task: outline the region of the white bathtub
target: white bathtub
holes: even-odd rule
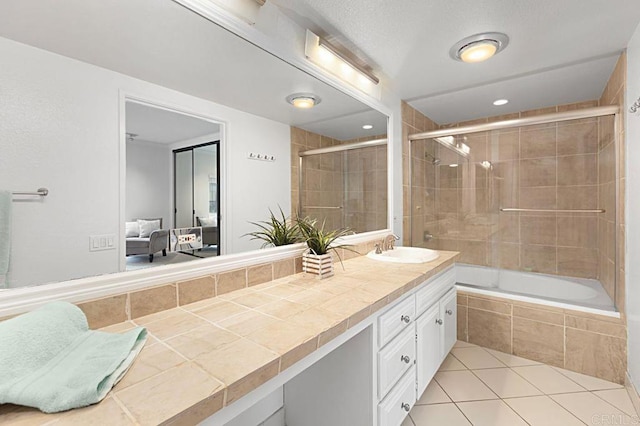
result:
[[[479,293],[500,293],[500,296],[539,304],[542,299],[548,305],[573,309],[577,307],[596,313],[608,312],[617,315],[614,303],[601,285],[599,281],[592,279],[585,279],[516,271],[462,264],[456,264],[457,284],[462,287],[465,291]]]

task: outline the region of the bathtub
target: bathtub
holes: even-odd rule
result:
[[[463,264],[456,264],[456,278],[458,287],[466,292],[490,295],[497,295],[511,299],[534,303],[541,303],[556,307],[580,310],[610,316],[618,316],[613,302],[598,280],[568,277],[516,271]]]

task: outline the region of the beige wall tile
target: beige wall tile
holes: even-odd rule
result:
[[[274,262],[273,267],[273,271],[274,279],[282,278],[286,276],[293,275],[295,271],[294,259],[287,259],[283,260]]]
[[[594,216],[567,216],[567,217],[557,217],[558,241],[558,245],[568,247],[597,248],[597,235],[594,231],[597,227],[597,218]]]
[[[557,205],[557,199],[556,186],[551,187],[524,187],[520,189],[519,202],[519,208],[542,209],[555,209]]]
[[[566,315],[565,318],[566,326],[569,327],[578,329],[607,335],[623,339],[627,339],[627,330],[623,323],[616,323],[581,317]]]
[[[600,378],[620,384],[624,383],[626,371],[626,340],[609,336],[576,329],[570,328],[566,328],[566,355],[565,368],[574,371]]]
[[[523,159],[520,162],[520,178],[519,187],[537,187],[554,186],[556,185],[557,161],[555,157],[547,157],[545,158]]]
[[[538,309],[534,309],[517,305],[513,305],[513,317],[519,317],[537,321],[542,322],[564,326],[564,316],[562,312],[554,312],[543,310]]]
[[[496,350],[503,352],[511,353],[511,316],[470,308],[468,308],[468,342]]]
[[[574,123],[573,121],[562,123],[558,123],[557,138],[557,153],[561,156],[567,155],[588,154],[596,153],[598,150],[598,130],[597,121],[593,120],[592,121],[580,123]]]
[[[119,295],[95,300],[78,304],[78,307],[83,311],[87,318],[90,330],[104,327],[110,325],[123,322],[127,320],[127,294]]]
[[[518,317],[513,317],[513,354],[525,358],[561,367],[564,367],[564,327],[526,319]]]
[[[598,184],[598,162],[596,154],[588,154],[584,155],[578,155],[558,157],[557,163],[558,167],[557,183],[559,186],[580,185],[594,185]]]
[[[555,274],[557,271],[556,267],[557,265],[556,250],[555,246],[530,245],[524,244],[521,247],[521,262],[522,268],[526,271]]]
[[[241,269],[239,270],[224,272],[219,274],[216,286],[216,294],[217,296],[247,287],[247,274],[245,269]]]
[[[216,281],[214,276],[206,276],[200,278],[179,282],[177,283],[178,289],[178,299],[181,306],[205,299],[215,297],[215,287]]]
[[[597,278],[598,259],[597,257],[597,249],[558,247],[557,250],[557,271],[559,275],[574,277],[589,278]]]
[[[503,301],[505,299],[497,299],[486,297],[476,297],[468,296],[468,306],[471,308],[479,309],[509,315],[511,315],[511,307],[512,305]]]
[[[598,208],[598,185],[589,185],[587,186],[580,186],[558,187],[557,192],[558,201],[557,206],[558,209],[594,209]]]
[[[552,216],[522,216],[520,219],[520,236],[522,244],[532,244],[552,246],[556,245],[557,239],[556,230],[557,228],[556,217]]]
[[[529,127],[523,128],[520,137],[520,157],[524,159],[529,158],[552,157],[556,156],[556,127],[536,128],[532,131],[532,126]]]
[[[130,307],[132,319],[173,308],[177,307],[177,299],[176,286],[172,284],[130,293]]]
[[[461,305],[457,305],[457,339],[463,341],[467,342],[468,340],[468,307]]]

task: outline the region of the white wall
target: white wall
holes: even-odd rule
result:
[[[171,181],[169,171],[171,167],[172,152],[167,146],[150,142],[138,141],[126,142],[126,178],[125,221],[146,218],[163,218],[163,228],[167,229],[171,227],[171,197]]]
[[[119,159],[126,157],[121,146],[124,131],[122,94],[164,105],[223,123],[223,152],[224,174],[223,195],[230,197],[223,212],[223,250],[232,253],[259,247],[258,243],[241,237],[248,229],[247,221],[263,219],[267,207],[279,204],[288,212],[290,208],[290,145],[289,126],[259,117],[35,48],[0,38],[0,85],[1,89],[0,104],[0,187],[15,190],[34,190],[42,186],[49,187],[50,195],[44,199],[31,202],[14,202],[12,252],[8,285],[16,287],[119,271],[124,247],[120,234],[124,231],[124,193],[119,195],[125,171],[119,168]],[[89,235],[114,233],[119,249],[89,253]],[[277,162],[256,164],[245,158],[248,151],[264,147],[279,158]]]
[[[636,389],[640,390],[640,264],[638,260],[640,256],[640,111],[634,114],[628,113],[628,107],[640,97],[640,27],[639,25],[628,45],[627,56],[627,92],[625,96],[626,102],[625,110],[626,116],[626,143],[627,155],[626,160],[627,180],[626,191],[627,209],[626,213],[627,223],[627,250],[625,259],[626,275],[626,304],[628,327],[628,369]]]

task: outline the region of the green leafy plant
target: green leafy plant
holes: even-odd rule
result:
[[[264,241],[263,248],[270,245],[275,246],[280,246],[293,244],[301,241],[301,236],[298,222],[286,217],[280,206],[278,206],[280,214],[280,218],[275,216],[271,209],[269,209],[270,217],[269,221],[249,222],[261,230],[245,234],[245,236],[251,236],[253,240],[260,240]]]
[[[342,260],[337,249],[342,248],[354,252],[350,245],[346,244],[335,244],[336,240],[354,232],[349,228],[344,228],[329,231],[325,230],[325,221],[323,221],[321,226],[317,226],[317,219],[312,219],[308,218],[298,218],[297,221],[301,236],[306,243],[311,253],[318,255],[328,254],[330,250],[334,251],[342,264]]]

